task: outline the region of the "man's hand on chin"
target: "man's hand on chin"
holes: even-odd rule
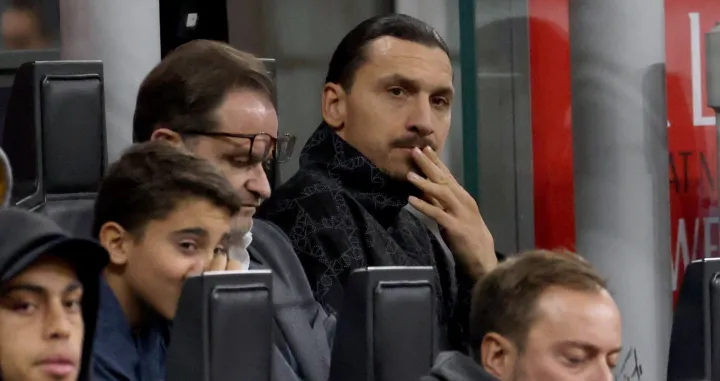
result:
[[[456,258],[469,272],[476,279],[494,268],[497,264],[493,238],[486,225],[473,198],[456,180],[431,147],[425,147],[422,151],[416,147],[411,155],[419,167],[428,178],[424,178],[413,172],[408,172],[408,180],[422,191],[425,195],[422,199],[412,196],[408,199],[411,205],[437,222],[445,240]]]

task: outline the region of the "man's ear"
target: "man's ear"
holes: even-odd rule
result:
[[[484,369],[495,377],[501,380],[509,379],[514,369],[517,358],[517,351],[514,345],[506,338],[496,333],[491,332],[485,335],[480,348],[480,362]]]
[[[175,145],[179,145],[183,144],[182,137],[178,133],[167,128],[162,127],[153,131],[151,135],[150,140],[164,140],[171,143]]]
[[[121,226],[114,222],[107,222],[102,226],[98,235],[98,239],[101,245],[108,251],[110,259],[109,264],[112,266],[124,266],[127,262],[133,237]]]
[[[337,131],[342,129],[345,122],[346,114],[346,94],[341,85],[334,83],[326,83],[323,89],[322,100],[322,108],[323,118],[325,122]]]

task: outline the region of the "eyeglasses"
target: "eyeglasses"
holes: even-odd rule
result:
[[[255,163],[260,162],[264,163],[272,158],[279,163],[283,163],[288,161],[292,155],[294,148],[296,137],[291,134],[286,133],[275,138],[266,133],[248,134],[236,134],[224,132],[208,132],[192,130],[188,131],[183,131],[181,135],[189,135],[215,137],[223,137],[249,139],[250,143],[248,154],[248,163]]]

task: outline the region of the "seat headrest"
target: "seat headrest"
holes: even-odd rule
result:
[[[34,208],[41,205],[48,196],[69,196],[96,192],[105,170],[107,158],[106,150],[103,75],[102,61],[39,61],[23,64],[16,73],[8,105],[3,133],[2,145],[14,166],[15,184],[12,201],[20,206]]]
[[[437,352],[437,327],[434,286],[434,272],[432,267],[370,267],[356,270],[350,276],[337,326],[331,362],[330,381],[367,381],[416,380],[430,371]]]
[[[272,302],[272,273],[267,269],[239,272],[211,272],[188,278],[184,283],[173,324],[166,360],[166,381],[207,381],[240,380],[271,381],[272,338],[274,315],[274,308]]]

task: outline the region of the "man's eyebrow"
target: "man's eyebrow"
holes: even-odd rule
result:
[[[570,347],[575,347],[585,349],[597,350],[597,346],[592,344],[588,342],[577,340],[566,340],[559,342],[559,346]]]
[[[587,342],[580,340],[567,340],[559,343],[559,346],[572,347],[580,348],[585,350],[596,351],[600,350],[597,345]],[[622,346],[610,350],[610,354],[618,353],[622,351]]]
[[[77,281],[75,281],[71,283],[64,289],[64,293],[69,293],[73,292],[77,290],[82,290],[83,288],[81,283]]]
[[[404,87],[412,91],[416,91],[421,88],[420,82],[414,79],[409,78],[401,74],[397,73],[394,73],[383,77],[380,79],[380,83],[385,86],[389,85],[394,84]],[[454,96],[454,88],[451,86],[438,86],[433,89],[432,94],[444,96]]]
[[[395,73],[388,75],[380,78],[380,82],[384,85],[389,85],[393,84],[402,86],[407,88],[411,90],[417,90],[420,86],[419,82],[413,79],[407,77],[401,74]]]
[[[0,291],[0,295],[5,296],[8,294],[15,292],[23,291],[42,295],[46,294],[46,289],[38,285],[25,283],[20,283],[18,284],[10,285],[2,288]]]
[[[250,139],[244,138],[221,137],[223,142],[224,142],[231,147],[228,150],[232,152],[239,151],[248,151],[251,145]]]
[[[237,155],[243,156],[248,154],[249,152],[250,154],[250,146],[248,145],[244,147],[240,147],[234,146],[226,151],[226,154],[230,156]]]
[[[20,283],[1,288],[0,290],[0,297],[6,297],[10,294],[17,292],[28,292],[40,296],[45,297],[50,293],[47,288],[36,284],[28,283]],[[82,285],[78,280],[70,282],[63,290],[62,293],[64,295],[83,289]]]

